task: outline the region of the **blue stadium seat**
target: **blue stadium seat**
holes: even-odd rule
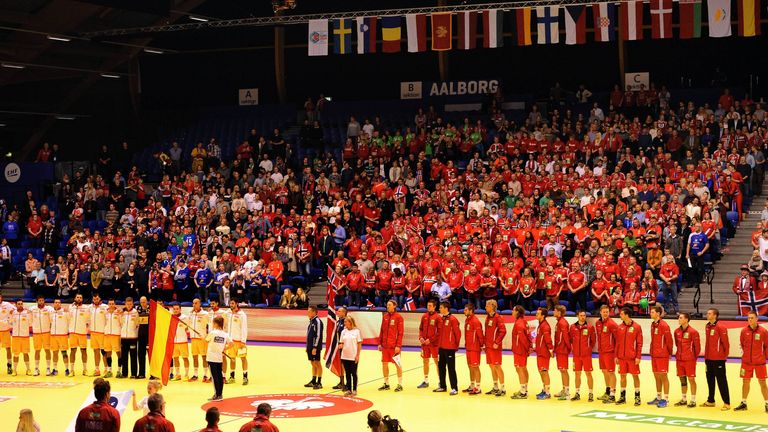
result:
[[[666,299],[663,292],[662,291],[658,291],[660,292],[657,295],[657,304],[661,304],[662,305],[664,304]]]

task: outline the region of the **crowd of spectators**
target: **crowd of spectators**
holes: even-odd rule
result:
[[[156,156],[164,175],[159,185],[146,185],[137,167],[119,167],[100,152],[97,174],[63,176],[56,210],[30,200],[23,205],[0,204],[4,238],[13,250],[23,244],[43,251],[44,256],[28,255],[22,270],[36,291],[52,297],[101,292],[118,299],[144,296],[181,301],[217,298],[255,305],[307,307],[292,296],[298,286],[307,289],[333,267],[343,282],[335,303],[358,307],[382,306],[393,297],[401,309],[410,298],[421,308],[431,296],[448,301],[457,309],[472,301],[481,310],[486,299],[497,299],[503,307],[565,304],[570,310],[628,306],[638,313],[647,313],[661,295],[670,311],[675,312],[680,279],[687,286],[697,285],[706,259],[717,260],[723,237],[732,235],[750,198],[761,191],[768,134],[765,109],[748,98],[737,100],[726,90],[714,105],[677,102],[665,87],[622,91],[616,86],[607,105],[592,101],[588,89],[579,89],[580,98],[592,108],[581,115],[554,96],[546,111],[534,105],[522,121],[507,119],[495,97],[485,114],[450,123],[433,108],[418,111],[410,124],[392,128],[378,118],[361,122],[351,116],[339,159],[322,144],[322,127],[316,116],[303,128],[299,143],[290,146],[278,128],[267,134],[250,130],[231,158],[224,157],[215,138],[194,147],[186,158],[177,142]]]

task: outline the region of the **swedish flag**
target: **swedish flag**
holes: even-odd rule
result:
[[[333,30],[334,52],[336,54],[347,54],[351,53],[352,43],[352,35],[354,27],[351,19],[337,19],[333,21]]]

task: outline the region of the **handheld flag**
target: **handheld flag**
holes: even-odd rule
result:
[[[121,392],[111,392],[109,400],[109,404],[119,412],[120,416],[122,416],[131,399],[131,398],[135,391],[131,390]],[[96,398],[92,389],[88,396],[76,413],[66,430],[66,432],[75,432],[76,422],[79,412],[84,408],[90,405],[96,401]]]
[[[404,306],[404,310],[407,311],[413,311],[415,308],[415,303],[413,298],[410,294],[405,300]]]
[[[174,316],[167,310],[162,307],[158,306],[157,302],[151,300],[150,305],[149,330],[149,364],[150,374],[160,378],[163,384],[167,385],[170,373],[170,365],[172,358],[174,340],[179,321],[178,317]]]
[[[338,336],[336,330],[337,318],[335,308],[335,295],[343,284],[340,276],[328,265],[327,267],[328,273],[328,283],[326,296],[328,312],[326,327],[326,347],[324,359],[326,368],[336,375],[341,377],[341,365]]]

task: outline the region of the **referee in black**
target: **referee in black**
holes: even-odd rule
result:
[[[136,309],[139,316],[138,341],[138,345],[137,349],[138,355],[138,379],[145,379],[146,369],[147,351],[149,339],[149,304],[146,296],[142,296],[139,301],[140,303]]]
[[[726,361],[730,347],[727,328],[723,324],[719,322],[719,310],[711,307],[707,312],[707,323],[705,329],[705,348],[704,353],[706,369],[706,376],[708,387],[708,396],[706,401],[700,406],[707,407],[715,407],[715,382],[719,389],[720,395],[723,400],[724,405],[720,411],[726,411],[730,409],[730,397],[726,371]]]
[[[309,306],[308,310],[309,326],[308,324],[306,347],[307,355],[312,367],[312,380],[303,386],[314,390],[322,389],[322,367],[320,362],[323,340],[322,342],[323,332],[323,323],[318,316],[317,306]]]

